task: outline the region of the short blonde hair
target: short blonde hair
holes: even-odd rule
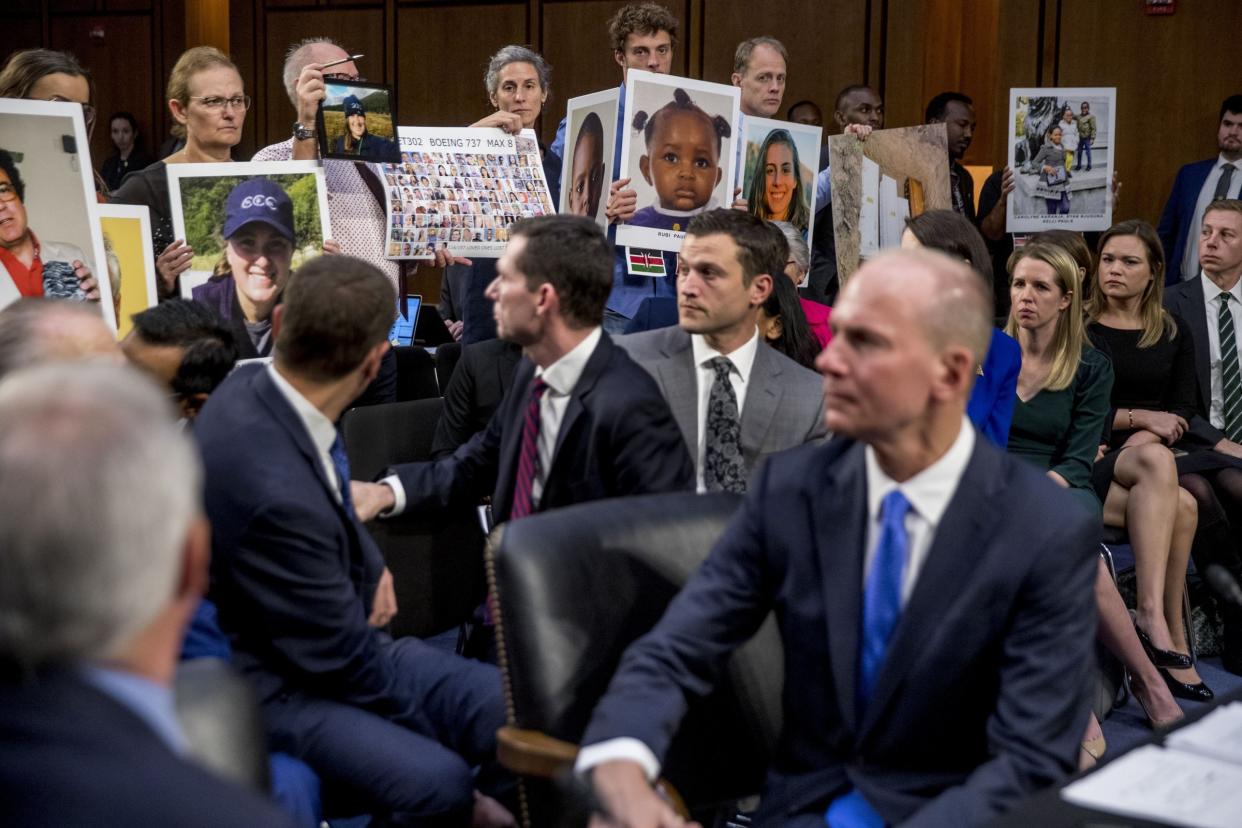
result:
[[[189,49],[180,56],[171,71],[166,90],[167,101],[176,100],[184,107],[188,106],[190,95],[190,81],[196,74],[216,66],[221,66],[238,71],[236,66],[228,56],[217,48],[209,46],[200,46]],[[187,134],[184,125],[174,122],[172,133],[181,139]]]

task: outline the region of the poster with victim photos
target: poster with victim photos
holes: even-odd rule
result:
[[[507,243],[511,226],[522,219],[555,213],[534,133],[528,129],[516,137],[499,129],[463,128],[398,127],[402,163],[383,165],[388,201],[386,256],[390,259],[432,259],[436,250],[447,246],[453,254],[462,256],[500,257]]]

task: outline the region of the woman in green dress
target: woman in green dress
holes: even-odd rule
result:
[[[1008,450],[1047,470],[1048,477],[1077,496],[1083,506],[1111,525],[1126,526],[1132,509],[1148,507],[1146,499],[1158,485],[1135,474],[1110,490],[1103,507],[1092,485],[1091,469],[1104,439],[1114,373],[1109,359],[1089,344],[1085,331],[1081,297],[1081,274],[1075,259],[1061,246],[1035,241],[1014,253],[1009,262],[1011,310],[1006,330],[1022,347],[1022,360]],[[1101,639],[1130,669],[1133,691],[1154,725],[1165,725],[1181,716],[1155,668],[1156,657],[1141,642],[1143,629],[1133,629],[1108,572],[1101,563],[1096,587]],[[1172,553],[1167,537],[1135,536],[1132,526],[1131,540],[1138,565],[1140,603],[1145,629],[1160,629],[1165,654],[1171,658],[1182,654],[1168,652],[1173,642],[1164,610],[1171,609],[1179,629],[1186,556]],[[1103,738],[1093,718],[1084,741],[1084,750],[1094,760],[1103,752]],[[1156,507],[1178,513],[1176,476],[1171,490],[1163,493],[1173,508]],[[1167,602],[1168,593],[1176,593],[1176,604]]]

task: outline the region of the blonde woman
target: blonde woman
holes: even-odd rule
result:
[[[1045,242],[1032,242],[1010,257],[1011,313],[1005,330],[1019,342],[1022,358],[1008,450],[1047,469],[1048,477],[1077,495],[1085,508],[1101,514],[1101,502],[1092,486],[1091,469],[1104,435],[1113,378],[1110,360],[1087,342],[1082,310],[1080,269],[1072,255],[1062,247]],[[1144,659],[1140,629],[1132,630],[1119,597],[1101,563],[1096,587],[1101,640],[1130,667],[1134,692],[1154,725],[1163,725],[1181,717],[1153,664]],[[1167,542],[1161,545],[1156,537],[1137,538],[1131,526],[1131,537],[1139,567],[1141,616],[1150,628],[1159,630],[1167,649],[1172,643],[1165,618],[1165,573],[1178,567]],[[1130,513],[1149,505],[1145,499],[1162,494],[1140,483],[1137,474],[1126,474],[1124,483],[1109,491],[1103,510],[1105,523],[1126,526]],[[1083,744],[1091,762],[1103,753],[1103,738],[1094,719]],[[1180,557],[1180,570],[1167,582],[1182,585],[1186,558]],[[1178,510],[1179,501],[1171,491],[1163,493]],[[1180,591],[1175,615],[1180,625]],[[1189,668],[1189,657],[1176,662]],[[1179,653],[1169,653],[1171,663]]]

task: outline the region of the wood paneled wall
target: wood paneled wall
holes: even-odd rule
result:
[[[1242,4],[1235,0],[1198,0],[1184,3],[1169,17],[1146,17],[1141,0],[1099,0],[1072,3],[1061,0],[791,0],[763,7],[749,0],[661,0],[682,22],[674,69],[692,77],[728,82],[735,45],[745,37],[764,33],[780,38],[791,51],[786,104],[805,97],[817,101],[830,121],[835,92],[848,83],[866,82],[882,90],[889,127],[920,123],[926,101],[940,90],[959,89],[975,99],[979,125],[967,162],[986,165],[1003,164],[1006,92],[1011,86],[1110,85],[1118,87],[1118,161],[1124,188],[1119,217],[1157,218],[1178,165],[1213,154],[1217,107],[1226,94],[1242,91],[1236,67],[1236,48],[1224,34],[1242,28]],[[490,54],[506,43],[526,43],[541,51],[553,66],[553,89],[540,130],[550,140],[569,97],[615,85],[621,80],[606,35],[606,21],[624,0],[66,0],[6,0],[2,54],[22,46],[44,45],[74,50],[95,73],[101,119],[117,108],[135,112],[152,146],[165,137],[167,125],[161,90],[172,62],[196,32],[217,31],[227,18],[229,47],[255,100],[239,156],[287,136],[292,114],[280,77],[284,49],[299,38],[327,34],[367,56],[359,66],[368,78],[395,84],[401,122],[459,126],[488,112],[482,77]],[[106,129],[98,129],[91,149],[101,160],[109,150]],[[105,32],[102,40],[90,34],[98,26]]]

